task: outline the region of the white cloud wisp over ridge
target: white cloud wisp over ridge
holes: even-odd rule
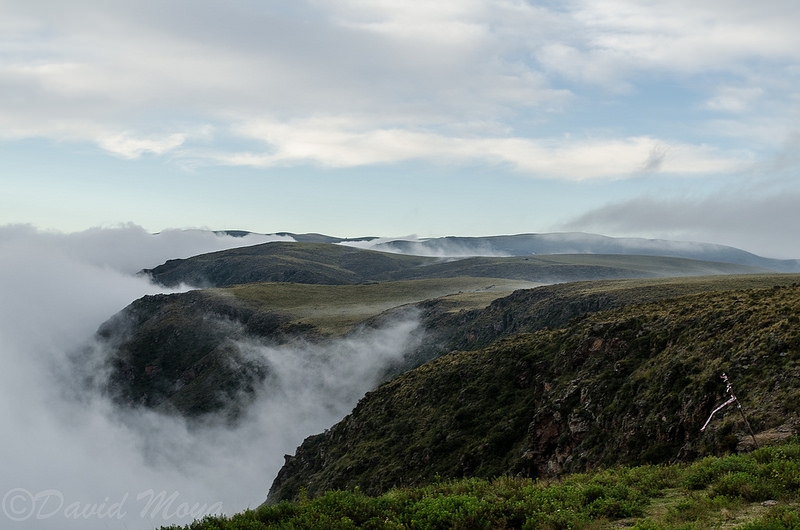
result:
[[[637,198],[604,205],[564,224],[563,228],[569,230],[575,229],[623,234],[647,234],[651,237],[663,237],[671,239],[692,238],[696,241],[711,241],[747,249],[756,254],[781,259],[796,259],[800,252],[800,245],[791,227],[796,225],[797,207],[800,202],[800,193],[778,195],[761,194],[751,190],[737,193],[733,192],[719,196],[693,199],[671,196]]]

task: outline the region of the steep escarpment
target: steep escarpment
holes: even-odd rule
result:
[[[432,299],[420,304],[424,317],[423,322],[430,334],[439,340],[429,340],[429,345],[438,345],[441,351],[472,350],[488,346],[499,339],[511,337],[520,333],[563,327],[579,316],[629,305],[669,299],[684,295],[791,284],[800,280],[800,275],[774,275],[708,276],[638,280],[602,280],[564,283],[518,290],[507,296],[497,298],[484,308],[468,310],[457,309],[447,298]]]
[[[112,353],[108,359],[110,377],[106,385],[110,394],[119,404],[175,411],[190,417],[226,409],[234,416],[238,411],[242,396],[251,395],[253,388],[265,379],[264,368],[252,359],[241,357],[233,345],[234,341],[250,334],[273,337],[276,341],[291,331],[286,324],[286,317],[278,313],[255,309],[230,297],[207,291],[193,291],[181,294],[146,296],[136,301],[101,326],[97,334]]]
[[[368,493],[379,493],[397,485],[417,485],[448,477],[513,475],[548,476],[605,465],[686,460],[705,454],[730,451],[751,442],[741,417],[733,408],[719,414],[705,433],[699,431],[712,409],[727,398],[720,374],[727,373],[758,437],[795,432],[800,421],[800,286],[758,288],[687,295],[595,313],[564,327],[514,336],[477,351],[455,351],[398,377],[366,395],[348,417],[324,433],[308,438],[285,463],[270,491],[270,500],[293,499],[302,489],[312,496],[329,489],[358,487]]]

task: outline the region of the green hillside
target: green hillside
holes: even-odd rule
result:
[[[548,328],[563,327],[576,317],[598,311],[622,307],[626,305],[663,300],[684,295],[749,288],[763,288],[778,285],[790,285],[800,279],[798,275],[772,274],[768,275],[729,275],[629,280],[588,281],[563,283],[516,291],[511,295],[495,300],[486,309],[467,311],[452,306],[447,299],[430,300],[421,305],[425,308],[424,324],[429,333],[437,336],[445,351],[460,349],[475,349],[486,346],[501,338]]]
[[[800,527],[800,443],[795,439],[790,442],[762,448],[749,454],[705,458],[688,465],[615,467],[596,472],[569,475],[557,480],[535,480],[516,477],[501,477],[493,480],[469,479],[442,481],[418,488],[395,488],[378,496],[369,496],[360,491],[329,491],[313,500],[303,496],[296,501],[267,505],[229,517],[211,516],[183,527],[187,530],[258,530],[295,528],[312,529],[462,529],[553,529],[598,530],[628,528],[641,530],[731,528],[746,530],[788,530]],[[176,525],[162,530],[180,530]]]
[[[429,300],[422,323],[431,338],[409,357],[408,369],[459,345],[456,337],[463,326],[451,319],[456,311],[480,311],[495,298],[542,283],[581,279],[671,276],[749,272],[756,269],[741,266],[662,257],[585,255],[445,260],[370,251],[326,243],[289,243],[277,242],[216,252],[182,260],[172,260],[145,273],[166,286],[185,284],[228,287],[139,299],[100,328],[99,336],[113,348],[109,391],[119,403],[157,408],[195,416],[227,409],[234,418],[266,376],[265,368],[239,356],[231,341],[248,337],[278,345],[296,338],[319,341],[346,334],[360,325],[370,325],[380,314]],[[491,333],[484,338],[497,338]]]
[[[662,463],[737,450],[751,443],[740,417],[731,410],[714,420],[710,432],[698,432],[712,409],[726,398],[719,375],[728,372],[752,425],[762,440],[796,432],[800,410],[800,289],[797,276],[781,276],[784,287],[736,289],[685,295],[590,314],[563,328],[516,335],[479,350],[453,352],[393,379],[365,396],[351,414],[327,432],[308,438],[287,462],[271,488],[270,500],[292,499],[303,490],[313,497],[331,489],[359,489],[368,494],[380,494],[394,487],[429,484],[441,478],[515,476],[544,477],[616,464]]]
[[[119,404],[148,407],[193,418],[222,413],[235,422],[269,380],[269,366],[241,355],[235,344],[241,340],[276,346],[300,339],[322,345],[368,327],[381,327],[401,315],[416,314],[422,339],[401,364],[382,371],[385,383],[363,397],[351,414],[323,433],[308,437],[286,462],[269,490],[268,506],[242,516],[242,524],[219,518],[210,528],[261,528],[265,520],[300,528],[315,519],[320,527],[359,527],[376,517],[388,524],[365,525],[374,528],[473,528],[475,521],[495,520],[489,527],[532,528],[601,528],[622,518],[625,527],[662,528],[682,519],[674,511],[723,511],[738,521],[791,516],[793,510],[753,510],[754,493],[745,500],[713,491],[733,491],[761,477],[726,479],[724,473],[702,483],[703,501],[680,477],[686,466],[667,473],[663,464],[750,450],[755,446],[741,417],[732,406],[717,415],[706,433],[698,430],[713,409],[727,398],[720,373],[729,374],[760,445],[795,436],[800,425],[800,275],[752,274],[754,268],[654,256],[564,255],[446,260],[381,253],[319,243],[273,243],[168,262],[148,273],[164,284],[192,283],[220,287],[140,298],[102,326],[97,335],[111,348],[109,392]],[[570,481],[569,475],[618,466],[657,466],[625,469],[624,474],[653,473],[665,484],[655,495],[631,490],[632,478],[623,479],[624,487],[600,478],[609,491],[599,493],[585,484],[554,495],[560,500],[536,507],[544,481]],[[793,471],[765,490],[778,493],[785,508],[798,503]],[[575,519],[541,515],[559,504]],[[495,495],[502,507],[489,507],[479,497]],[[484,507],[498,518],[484,519]]]
[[[231,342],[246,337],[279,345],[302,336],[304,340],[323,341],[347,334],[364,325],[376,326],[399,311],[417,307],[426,338],[417,350],[408,354],[408,364],[396,370],[413,367],[454,349],[473,349],[485,346],[500,338],[550,327],[561,327],[577,316],[614,307],[697,292],[794,282],[792,275],[750,275],[738,276],[569,283],[524,289],[536,284],[495,278],[448,278],[350,285],[330,285],[275,283],[251,284],[168,295],[148,296],[136,301],[102,326],[98,334],[113,350],[109,390],[119,403],[157,408],[193,416],[226,410],[235,416],[267,375],[263,366],[240,357]]]
[[[497,298],[508,294],[515,290],[536,287],[534,282],[496,278],[455,277],[451,278],[377,282],[355,285],[324,285],[289,283],[260,283],[235,286],[223,289],[214,289],[207,292],[231,295],[238,301],[257,310],[264,308],[280,312],[293,322],[312,326],[320,335],[333,336],[347,333],[357,325],[390,309],[404,307],[424,300],[437,299],[449,305],[450,311],[483,308]]]

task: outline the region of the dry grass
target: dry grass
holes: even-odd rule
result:
[[[450,310],[477,309],[485,307],[493,301],[518,289],[532,288],[541,284],[523,281],[502,279],[461,277],[455,278],[414,280],[353,285],[325,285],[278,283],[266,283],[250,284],[211,290],[222,295],[233,296],[248,305],[284,314],[294,321],[313,325],[322,332],[334,335],[345,333],[361,322],[378,315],[388,310],[429,299],[444,297],[452,306]]]

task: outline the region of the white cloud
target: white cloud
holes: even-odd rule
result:
[[[101,137],[97,139],[98,144],[104,149],[125,158],[136,158],[145,153],[152,153],[158,155],[171,151],[180,146],[184,143],[185,138],[185,134],[170,134],[166,136],[160,137],[138,138],[129,133],[125,132],[124,133]]]
[[[458,137],[399,129],[370,130],[360,123],[334,119],[317,119],[300,122],[284,123],[265,119],[251,121],[238,128],[238,134],[264,142],[267,147],[263,153],[219,153],[210,157],[220,163],[261,167],[268,167],[312,162],[322,166],[339,167],[354,167],[373,164],[386,164],[418,159],[439,163],[506,165],[519,172],[545,178],[580,180],[596,178],[623,178],[649,173],[684,174],[688,175],[709,174],[739,170],[750,160],[747,153],[724,153],[707,146],[664,141],[648,137],[575,139],[565,138],[543,140],[509,137],[492,138]]]
[[[795,5],[780,1],[766,1],[758,5],[747,2],[692,2],[688,0],[673,2],[641,2],[629,0],[582,1],[573,16],[587,31],[584,38],[588,49],[599,54],[605,54],[630,67],[684,71],[738,71],[742,60],[756,59],[774,61],[794,61],[800,57],[800,36],[792,29],[800,11]]]
[[[763,95],[764,91],[758,87],[741,88],[735,87],[722,87],[717,94],[706,102],[706,106],[711,110],[739,113],[748,110],[754,102]]]
[[[378,238],[360,241],[342,241],[339,245],[383,252],[406,254],[442,258],[460,258],[480,256],[499,257],[506,257],[510,254],[495,250],[488,244],[479,245],[458,243],[450,239],[436,240],[432,243],[426,244],[427,239],[421,239],[416,236],[412,235],[403,237],[391,238]],[[390,245],[394,242],[403,242],[403,245]]]
[[[784,114],[795,84],[777,82],[800,57],[800,37],[794,28],[799,12],[794,4],[767,0],[756,7],[746,2],[637,2],[630,0],[583,1],[557,6],[509,0],[497,2],[478,0],[429,3],[351,0],[224,6],[209,2],[157,4],[108,3],[87,8],[52,2],[8,3],[0,8],[0,18],[15,21],[0,54],[0,137],[9,138],[47,137],[69,142],[91,142],[117,156],[134,159],[145,154],[168,155],[174,160],[195,158],[201,150],[213,153],[217,162],[238,165],[314,164],[341,168],[418,159],[465,163],[488,160],[511,165],[515,170],[573,179],[628,174],[646,163],[654,141],[668,146],[661,171],[726,171],[740,155],[722,154],[730,137],[716,135],[701,144],[662,137],[658,130],[630,130],[604,139],[565,144],[546,131],[565,117],[573,121],[566,128],[574,135],[599,139],[606,124],[589,123],[569,113],[585,104],[586,91],[598,84],[616,94],[635,91],[638,83],[653,77],[707,75],[736,78],[713,83],[724,87],[705,97],[705,108],[746,114],[767,95],[778,104],[769,109],[768,121]],[[267,154],[222,146],[255,138],[265,140],[273,150]],[[637,114],[642,108],[622,108],[620,123]],[[703,92],[689,82],[688,90]],[[251,119],[266,114],[271,120]]]
[[[243,237],[233,237],[207,230],[166,230],[154,235],[133,223],[112,228],[93,228],[78,232],[66,233],[49,231],[43,232],[29,225],[10,225],[0,226],[0,242],[8,252],[20,252],[24,255],[28,249],[34,249],[38,252],[54,254],[102,269],[107,269],[126,274],[134,274],[145,268],[152,268],[170,259],[185,258],[205,253],[275,241],[294,241],[288,236],[249,234]]]
[[[575,217],[572,221],[563,224],[560,228],[568,230],[580,230],[627,236],[652,237],[680,240],[688,239],[729,245],[768,257],[788,259],[800,259],[800,245],[792,227],[800,226],[800,212],[797,207],[800,202],[800,194],[796,191],[787,191],[777,194],[751,189],[719,193],[713,197],[691,198],[676,196],[651,197],[645,196],[607,204]]]
[[[362,0],[348,0],[325,5],[333,11],[333,16],[344,26],[365,30],[409,41],[422,41],[447,45],[472,47],[481,42],[486,36],[486,27],[481,21],[488,11],[488,3],[481,0],[444,1],[431,3],[412,3],[395,0],[368,1]]]

